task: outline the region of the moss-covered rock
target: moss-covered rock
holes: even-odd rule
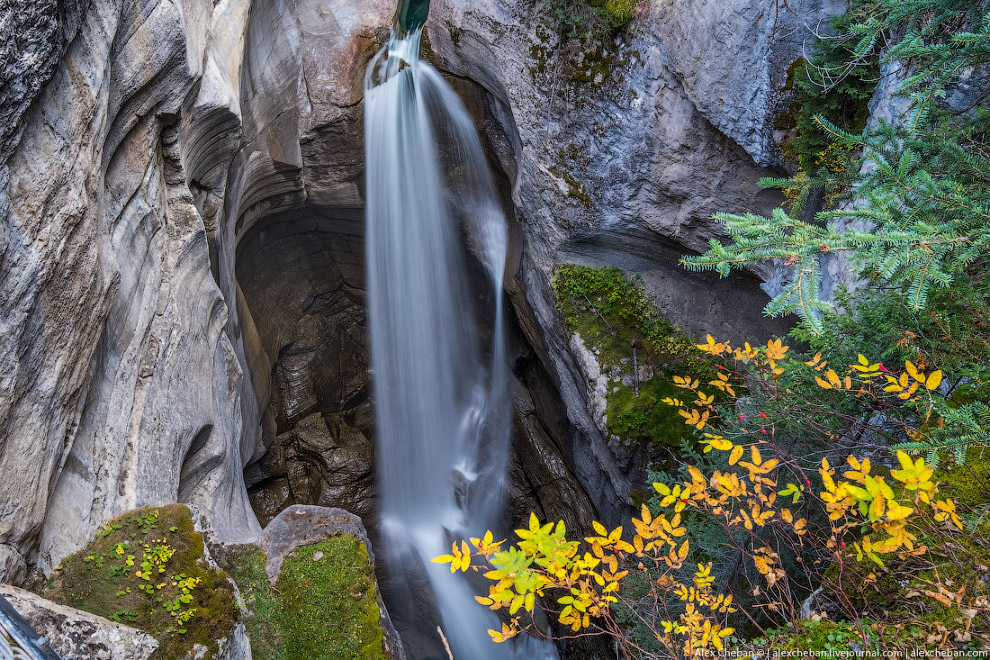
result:
[[[677,388],[664,372],[653,376],[650,380],[641,382],[639,396],[636,395],[635,388],[621,383],[614,385],[607,398],[607,423],[611,432],[628,441],[643,441],[658,445],[679,446],[686,429],[683,418],[676,414],[676,409],[662,403],[663,399],[684,396],[684,390]]]
[[[275,586],[269,583],[265,570],[265,554],[255,549],[245,550],[231,571],[252,614],[245,622],[255,660],[384,660],[390,657],[383,642],[375,578],[364,543],[351,536],[344,535],[298,549],[284,561]]]
[[[367,551],[363,543],[351,536],[339,536],[317,544],[301,548],[283,564],[276,586],[283,597],[280,625],[288,658],[340,660],[384,660],[387,656],[384,648],[377,597],[377,587]]]
[[[53,601],[135,627],[152,635],[161,644],[154,658],[172,660],[189,656],[197,645],[207,648],[208,658],[217,653],[219,640],[226,639],[235,627],[239,614],[234,602],[235,590],[226,573],[216,568],[208,558],[202,534],[196,531],[189,507],[179,504],[160,507],[147,507],[124,514],[106,523],[87,547],[62,561],[40,595]]]
[[[606,421],[609,432],[630,443],[645,443],[655,447],[679,445],[688,428],[674,406],[663,403],[666,398],[684,397],[689,393],[673,384],[671,377],[689,375],[706,381],[714,377],[715,367],[700,358],[692,338],[661,317],[637,283],[627,277],[617,268],[597,268],[566,264],[557,271],[553,285],[568,330],[579,335],[587,347],[594,353],[604,375],[611,378],[607,390]]]
[[[339,509],[296,505],[285,510],[265,528],[258,545],[245,545],[230,551],[222,560],[238,586],[250,615],[244,620],[254,660],[403,660],[401,645],[382,604],[374,571],[374,562],[363,527],[357,517]]]

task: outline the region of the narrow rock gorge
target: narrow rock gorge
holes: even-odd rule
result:
[[[1,6],[0,95],[0,447],[0,582],[18,585],[85,546],[103,523],[128,510],[177,502],[196,507],[209,545],[228,547],[256,541],[264,526],[294,504],[341,508],[362,518],[374,545],[378,537],[375,452],[365,276],[363,79],[370,57],[385,44],[396,6],[391,0],[16,0]],[[561,263],[613,266],[641,276],[644,289],[667,319],[695,335],[752,340],[786,332],[789,321],[763,317],[764,287],[778,286],[782,273],[759,267],[725,278],[682,270],[679,256],[701,252],[720,230],[710,217],[719,210],[769,212],[781,198],[756,186],[758,178],[783,172],[772,124],[787,101],[786,75],[826,18],[845,9],[838,0],[643,2],[628,31],[611,44],[581,48],[545,27],[540,4],[526,0],[433,0],[423,53],[456,89],[476,121],[509,222],[508,298],[513,430],[507,529],[533,512],[587,531],[592,519],[619,525],[645,479],[645,467],[596,418],[594,360],[574,342],[556,309],[550,278]]]

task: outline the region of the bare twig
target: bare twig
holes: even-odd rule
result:
[[[449,660],[454,660],[453,655],[447,640],[440,626],[438,626],[437,631],[444,645],[446,652],[448,656]]]

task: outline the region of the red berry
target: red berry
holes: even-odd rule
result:
[[[742,415],[740,415],[738,419],[741,421],[745,419],[746,418]]]
[[[810,479],[806,478],[806,485],[810,485],[811,483]]]
[[[846,543],[845,541],[841,541],[841,544],[844,549],[846,547]]]
[[[762,412],[760,412],[760,416],[763,418],[767,418],[768,417],[766,413]]]

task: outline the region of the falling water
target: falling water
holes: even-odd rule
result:
[[[507,385],[502,289],[507,239],[506,223],[477,133],[463,105],[435,69],[419,60],[421,26],[407,33],[397,26],[387,47],[372,60],[366,77],[367,249],[371,350],[377,423],[379,486],[385,561],[389,573],[413,579],[425,571],[455,660],[556,659],[552,644],[528,638],[516,644],[494,644],[485,631],[500,627],[495,615],[473,602],[474,586],[428,559],[449,551],[450,540],[493,527],[502,508],[511,414]],[[488,276],[494,301],[495,326],[489,345],[479,339],[477,306],[469,291],[464,235]]]

